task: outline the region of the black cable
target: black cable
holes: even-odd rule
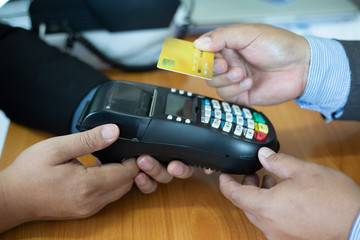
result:
[[[68,37],[66,41],[66,48],[68,49],[72,49],[75,42],[79,42],[81,44],[88,50],[102,61],[112,67],[121,69],[125,71],[132,72],[144,71],[148,71],[156,69],[156,67],[157,63],[154,63],[136,66],[134,65],[130,65],[124,64],[118,61],[116,61],[109,57],[83,36],[80,32],[76,32],[72,30],[69,26],[65,26],[66,31],[68,35]]]
[[[76,40],[80,43],[91,52],[101,60],[106,63],[113,67],[121,69],[127,71],[132,72],[143,71],[147,71],[154,70],[156,67],[157,63],[151,63],[151,64],[135,66],[136,65],[127,65],[122,63],[118,61],[116,61],[109,57],[101,51],[83,36],[81,34]]]
[[[187,35],[189,27],[190,27],[191,23],[191,19],[193,12],[195,4],[195,0],[189,0],[189,6],[187,14],[185,18],[185,24],[178,28],[178,32],[177,33],[176,38],[183,38]]]
[[[93,44],[80,33],[77,33],[68,28],[68,32],[69,36],[66,44],[67,48],[72,48],[75,41],[77,41],[102,61],[112,67],[121,69],[125,71],[132,72],[144,71],[148,71],[156,69],[157,62],[149,64],[136,66],[134,65],[128,65],[114,60],[101,51]],[[178,30],[176,36],[178,38],[184,38],[188,31],[189,27],[191,23],[191,18],[195,4],[194,0],[189,0],[190,4],[187,15],[185,19],[187,23],[176,30]]]

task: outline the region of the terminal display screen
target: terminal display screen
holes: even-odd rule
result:
[[[184,118],[193,120],[194,116],[193,109],[194,103],[194,99],[189,97],[169,93],[167,97],[167,100],[165,113],[169,115],[173,115],[178,116]]]

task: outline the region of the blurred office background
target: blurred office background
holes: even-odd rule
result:
[[[145,5],[148,11],[153,11],[156,9],[161,14],[153,15],[153,20],[164,17],[164,25],[169,23],[169,14],[174,16],[173,21],[180,27],[185,24],[190,27],[188,33],[193,34],[201,33],[212,29],[216,27],[229,25],[237,23],[252,22],[260,22],[290,28],[305,28],[314,25],[338,24],[355,22],[359,14],[360,0],[224,0],[220,1],[216,0],[172,0],[168,1],[158,0],[109,0],[98,3],[93,0],[15,0],[0,0],[0,20],[6,21],[13,25],[20,26],[29,29],[31,28],[31,20],[29,16],[29,7],[34,1],[43,6],[45,2],[52,3],[48,6],[52,5],[57,6],[60,4],[68,5],[72,4],[76,8],[90,7],[97,8],[101,5],[105,5],[112,6],[119,15],[126,15],[123,10],[128,4],[131,12],[138,9],[142,12]],[[57,18],[62,17],[68,17],[63,13],[71,11],[67,6],[67,9],[57,9]],[[50,8],[47,14],[47,6],[42,9],[44,11],[44,15],[54,13]],[[108,9],[103,8],[105,12]],[[177,11],[173,10],[177,7]]]
[[[154,65],[158,58],[165,37],[175,37],[182,38],[187,35],[197,35],[214,29],[215,28],[240,23],[254,22],[271,24],[304,35],[312,35],[321,37],[351,40],[360,40],[360,15],[359,10],[360,0],[217,0],[108,0],[104,1],[88,0],[0,0],[0,21],[34,31],[48,43],[72,54],[100,69],[108,68],[114,62],[121,62],[125,66],[133,66],[145,69]],[[103,60],[96,56],[80,43],[71,41],[69,37],[69,28],[77,34],[70,33],[71,37],[80,33],[97,52],[104,53]]]
[[[301,34],[308,34],[326,37],[334,37],[350,39],[360,39],[360,27],[359,12],[360,0],[225,0],[221,1],[211,0],[182,0],[187,5],[191,12],[190,23],[190,33],[197,33],[206,31],[218,26],[224,26],[237,23],[252,22],[257,22],[266,23],[285,28]]]

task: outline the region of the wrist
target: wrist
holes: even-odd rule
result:
[[[18,194],[19,190],[16,186],[11,179],[11,174],[7,174],[7,169],[0,171],[0,217],[1,215],[0,222],[0,233],[8,230],[21,224],[32,221],[34,220],[29,216],[32,216],[26,208],[25,209],[26,201],[23,197]]]
[[[8,230],[18,225],[18,220],[15,218],[17,218],[15,213],[14,215],[14,208],[11,202],[9,202],[8,197],[8,182],[5,176],[4,175],[5,170],[1,171],[0,172],[0,216],[1,214],[0,223],[0,233]]]
[[[311,37],[306,37],[311,50],[310,63],[308,74],[308,78],[305,89],[301,96],[295,100],[300,107],[311,110],[320,112],[324,116],[327,121],[331,121],[335,117],[340,117],[347,100],[350,89],[350,70],[347,56],[341,44],[336,40]]]
[[[301,36],[302,39],[301,50],[302,51],[304,55],[303,56],[301,66],[302,64],[302,76],[300,77],[301,81],[300,88],[300,92],[297,98],[301,96],[302,96],[305,91],[307,84],[309,76],[310,67],[311,61],[311,48],[309,43],[305,38]]]

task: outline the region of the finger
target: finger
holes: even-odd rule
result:
[[[212,81],[208,81],[209,86],[217,88],[227,86],[231,84],[238,83],[246,79],[243,69],[239,67],[232,67],[226,72],[222,74],[218,74],[213,77]]]
[[[51,159],[53,164],[57,165],[64,162],[64,160],[69,160],[81,156],[92,153],[107,147],[113,143],[117,139],[119,135],[119,128],[114,124],[107,124],[87,131],[69,135],[51,138],[43,142],[46,154],[51,155],[47,160]]]
[[[130,191],[133,185],[133,180],[122,185],[118,188],[110,190],[111,191],[105,192],[102,196],[102,201],[100,209],[104,207],[106,205],[110,203],[118,200],[128,192]]]
[[[306,162],[291,156],[284,154],[276,154],[273,150],[269,148],[264,147],[259,150],[258,156],[261,163],[265,169],[274,174],[283,180],[291,178],[295,178],[296,176],[304,171]]]
[[[101,166],[102,164],[102,162],[97,158],[95,159],[96,163],[97,166]]]
[[[248,174],[250,175],[245,175],[242,182],[243,185],[255,186],[258,187],[260,182],[260,179],[258,175],[256,174]]]
[[[207,51],[216,52],[220,51],[225,48],[236,49],[240,50],[246,47],[254,41],[261,33],[261,24],[254,25],[242,24],[240,25],[236,25],[224,28],[219,28],[208,34],[204,35],[200,37],[194,41],[194,46],[201,50]]]
[[[227,75],[227,77],[230,83],[235,83],[240,82],[246,79],[246,76],[244,70],[240,67],[231,67],[228,72]]]
[[[220,189],[223,195],[228,199],[236,206],[246,211],[252,212],[252,210],[258,208],[261,204],[263,197],[263,193],[258,187],[247,185],[243,185],[237,182],[229,175],[225,174],[221,174],[219,179],[220,181]]]
[[[146,194],[147,194],[155,192],[158,186],[158,183],[150,178],[149,176],[142,172],[139,172],[135,178],[134,180],[136,185],[140,191]]]
[[[223,58],[222,53],[221,52],[218,52],[214,53],[214,58]]]
[[[86,204],[82,206],[83,210],[84,211],[82,211],[78,209],[77,211],[78,211],[80,215],[77,215],[76,218],[85,218],[93,215],[98,212],[110,203],[118,200],[124,195],[132,188],[133,182],[129,182],[125,184],[124,184],[120,187],[107,192],[99,193],[96,195],[94,194],[91,200],[91,204]],[[70,218],[68,217],[64,219],[68,219]]]
[[[263,178],[262,188],[269,189],[275,186],[276,184],[277,186],[277,182],[276,180],[273,176],[269,175],[265,175]]]
[[[137,158],[137,164],[141,170],[158,182],[163,183],[167,183],[171,181],[173,177],[167,172],[166,167],[165,167],[155,159],[150,156],[146,155],[144,155]]]
[[[215,57],[213,66],[213,70],[214,76],[225,73],[228,69],[228,65],[227,61],[223,58],[219,57]]]
[[[167,168],[167,170],[172,176],[183,179],[189,178],[193,174],[194,170],[193,167],[187,165],[180,161],[173,160],[175,161],[170,162]]]
[[[238,52],[238,51],[230,49],[224,49],[220,52],[215,54],[214,65],[213,70],[215,75],[219,74],[224,73],[229,69],[233,67],[237,67],[245,69],[243,75],[245,75],[245,70],[246,64],[245,66],[246,61],[243,58]]]
[[[87,168],[87,181],[92,185],[97,187],[99,191],[104,192],[108,192],[120,188],[124,185],[131,183],[133,183],[133,180],[139,171],[139,169],[136,163],[134,158],[125,160],[121,163],[116,163],[104,164],[100,166],[96,166]]]
[[[209,86],[214,88],[218,88],[228,86],[229,84],[233,84],[229,79],[227,73],[222,74],[214,75],[212,80],[210,81],[206,81]]]
[[[231,67],[242,67],[246,66],[244,64],[245,60],[243,58],[239,53],[237,50],[229,49],[226,48],[221,51],[221,55],[224,59],[229,65]]]
[[[205,50],[205,48],[208,49],[207,46],[207,44],[211,43],[211,40],[210,35],[211,35],[213,31],[208,32],[203,34],[199,37],[193,42],[194,47],[199,49],[202,50],[208,51],[210,50]]]
[[[251,87],[252,87],[253,83],[252,79],[248,78],[247,78],[243,80],[242,81],[226,85],[227,86],[217,87],[217,91],[220,96],[226,99],[231,100],[236,97],[242,97],[238,95],[240,95],[247,92]]]
[[[214,171],[214,170],[208,168],[204,168],[204,173],[208,175],[212,174]]]
[[[83,166],[81,167],[85,166],[77,159],[73,159],[65,163],[70,163],[74,165]]]

